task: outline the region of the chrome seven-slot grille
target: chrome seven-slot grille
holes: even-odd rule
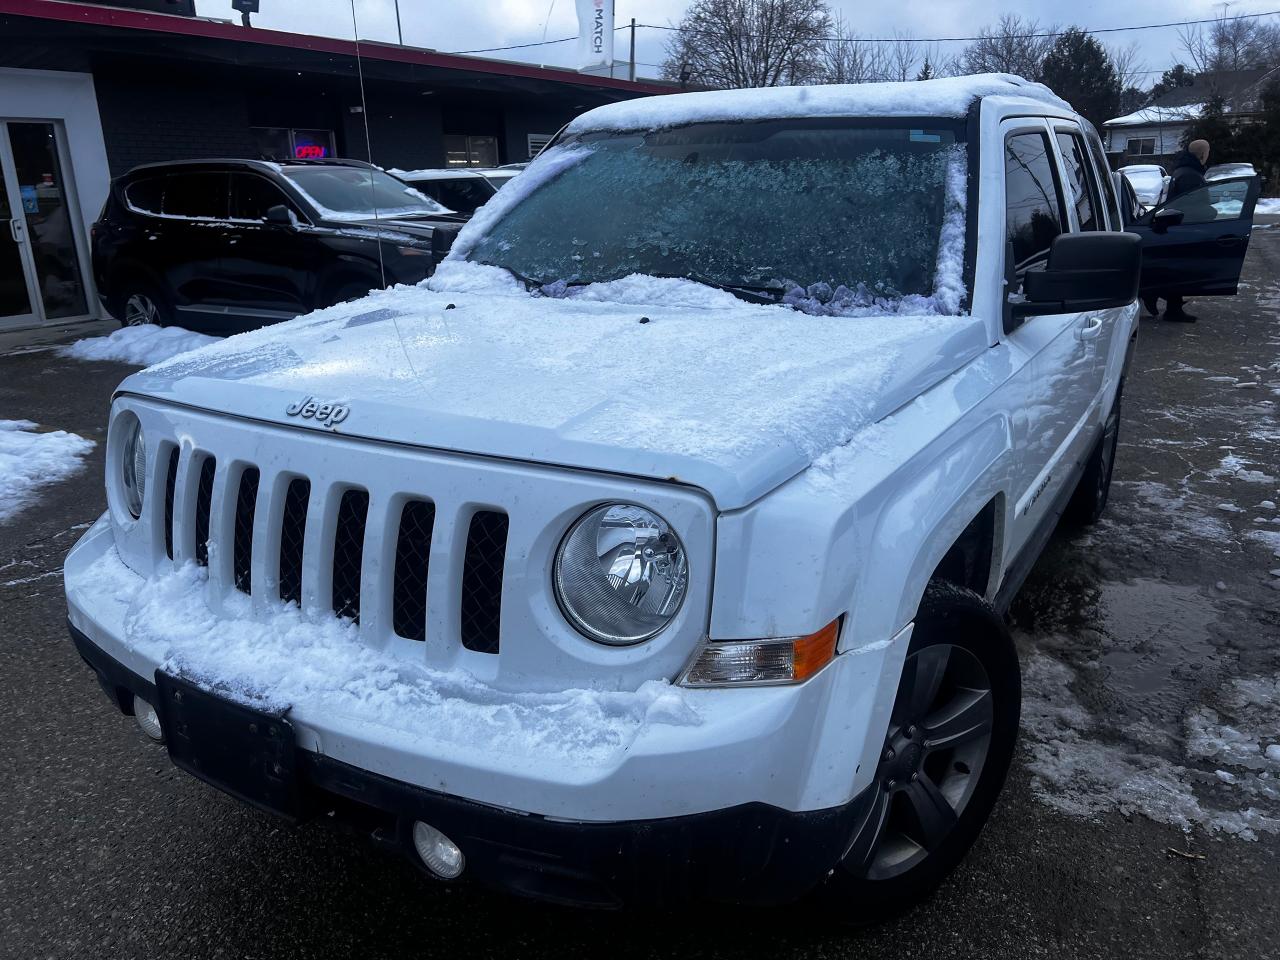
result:
[[[168,446],[164,492],[164,540],[167,557],[174,558],[174,542],[183,520],[175,511],[180,483],[193,484],[184,501],[195,505],[188,518],[193,525],[196,563],[209,565],[211,530],[226,529],[214,515],[216,501],[233,514],[230,549],[232,585],[246,595],[268,589],[286,602],[301,604],[307,573],[304,566],[309,511],[313,509],[310,479],[294,476],[284,488],[279,511],[271,511],[271,489],[261,483],[261,471],[252,465],[239,470],[220,500],[213,496],[218,464],[215,455],[194,451],[198,467],[179,472],[179,448]],[[499,652],[502,590],[508,528],[507,514],[496,510],[476,510],[467,529],[459,600],[460,640],[469,651],[494,654]],[[400,504],[392,586],[391,625],[395,633],[408,640],[426,641],[429,608],[428,579],[436,506],[428,499],[409,499]],[[361,587],[370,504],[368,491],[355,486],[345,489],[336,503],[332,554],[323,561],[331,563],[329,602],[334,615],[360,622],[362,598]],[[253,560],[254,523],[259,515],[279,516],[278,574],[273,585],[254,582]],[[310,530],[319,530],[318,518],[311,518]]]

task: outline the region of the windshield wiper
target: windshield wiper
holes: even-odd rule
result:
[[[729,284],[695,273],[685,274],[649,274],[656,278],[689,280],[719,290],[723,290],[747,302],[762,304],[774,304],[781,301],[784,289],[781,285],[773,284],[767,285]],[[584,280],[575,280],[565,282],[565,287],[578,287],[606,281]]]

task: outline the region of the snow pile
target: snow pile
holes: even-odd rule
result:
[[[436,671],[413,661],[383,654],[360,640],[355,623],[326,615],[313,620],[293,605],[279,602],[265,612],[255,611],[250,597],[231,590],[217,615],[206,604],[207,569],[191,564],[146,580],[129,571],[113,548],[89,566],[70,588],[82,593],[90,607],[123,611],[126,641],[133,650],[162,664],[163,669],[209,683],[221,693],[262,707],[292,707],[300,718],[321,717],[372,724],[412,738],[422,745],[442,744],[501,759],[510,767],[529,768],[552,762],[586,769],[614,763],[644,729],[654,726],[694,726],[702,722],[683,690],[661,681],[648,681],[634,691],[569,690],[553,693],[504,692],[485,685],[464,671]]]
[[[1263,198],[1256,201],[1255,213],[1267,215],[1280,215],[1280,198]]]
[[[1221,724],[1215,712],[1199,707],[1188,719],[1188,750],[1196,757],[1211,759],[1215,765],[1246,767],[1238,773],[1224,770],[1203,771],[1168,760],[1156,751],[1168,738],[1158,731],[1129,730],[1139,745],[1108,741],[1112,733],[1086,711],[1070,689],[1076,675],[1067,665],[1036,652],[1024,661],[1022,723],[1030,756],[1033,792],[1045,803],[1066,815],[1094,819],[1113,810],[1127,816],[1135,814],[1188,830],[1193,826],[1254,841],[1259,832],[1280,833],[1280,764],[1271,760],[1257,738]],[[1264,699],[1277,693],[1269,681],[1237,681],[1238,699]],[[1244,795],[1244,809],[1222,809],[1201,798],[1229,786],[1236,788],[1231,796]],[[1271,729],[1272,738],[1280,741],[1280,730]],[[1270,709],[1280,708],[1280,701],[1272,700]]]
[[[662,128],[698,122],[755,120],[791,117],[876,116],[964,117],[974,99],[989,96],[1007,96],[1031,99],[1054,108],[1070,110],[1069,106],[1043,85],[1008,74],[982,74],[970,76],[905,82],[783,87],[672,94],[625,101],[596,108],[571,121],[566,132],[571,135],[589,131],[615,131]]]
[[[155,325],[140,325],[120,328],[107,336],[82,339],[62,348],[59,352],[64,356],[87,361],[114,361],[144,366],[149,366],[217,341],[217,338],[176,327],[163,327]]]
[[[0,420],[0,522],[9,521],[32,500],[37,488],[63,481],[81,467],[82,458],[95,446],[92,441],[66,431],[34,432],[37,424],[26,420]]]

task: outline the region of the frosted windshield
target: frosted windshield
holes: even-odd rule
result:
[[[963,241],[939,255],[949,211],[954,213],[956,168],[963,174],[964,149],[957,144],[957,127],[930,128],[836,120],[787,120],[750,123],[708,123],[643,134],[589,134],[566,146],[585,147],[585,156],[529,195],[492,226],[469,253],[471,260],[503,267],[529,282],[552,287],[610,281],[634,274],[683,277],[719,285],[768,291],[809,300],[922,297],[934,294],[948,256],[963,256]],[[963,209],[963,175],[958,203]]]

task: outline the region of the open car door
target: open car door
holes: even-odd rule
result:
[[[1235,295],[1252,227],[1254,208],[1262,186],[1257,175],[1217,180],[1140,213],[1126,202],[1126,229],[1141,236],[1143,243],[1143,261],[1140,291],[1142,296],[1173,294],[1185,296]]]

